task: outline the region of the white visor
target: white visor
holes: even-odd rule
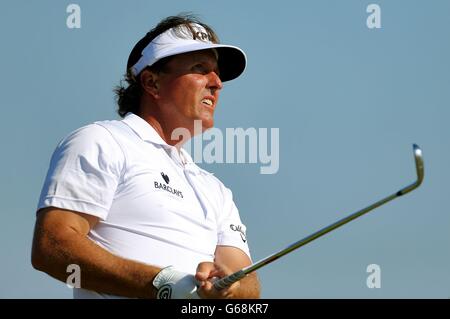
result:
[[[246,54],[239,48],[234,46],[219,44],[215,44],[210,40],[206,31],[201,25],[195,24],[190,24],[195,32],[195,37],[188,27],[184,25],[177,26],[166,31],[155,38],[143,49],[140,59],[131,67],[132,73],[136,76],[145,68],[152,65],[163,58],[189,52],[208,49],[215,49],[216,57],[218,54],[218,64],[220,72],[220,77],[223,82],[231,80],[238,77],[244,70],[246,65]]]

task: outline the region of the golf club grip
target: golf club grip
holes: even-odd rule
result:
[[[215,287],[218,291],[219,290],[223,289],[231,285],[237,281],[245,277],[246,275],[244,271],[242,270],[239,271],[234,273],[228,276],[222,278],[214,282],[214,289]]]

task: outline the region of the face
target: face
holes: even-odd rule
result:
[[[194,127],[194,120],[202,120],[202,131],[212,127],[214,123],[213,117],[215,108],[217,104],[222,84],[219,76],[217,60],[212,50],[199,51],[182,54],[175,56],[168,62],[166,70],[158,74],[158,103],[163,111],[166,115],[166,119],[172,121],[171,126],[176,127],[185,127],[192,131]]]

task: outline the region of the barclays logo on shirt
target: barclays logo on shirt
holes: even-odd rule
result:
[[[168,176],[163,172],[161,172],[161,175],[166,183],[169,184],[170,180]]]
[[[181,198],[184,198],[182,192],[178,190],[173,188],[168,185],[170,181],[169,177],[163,172],[161,172],[161,175],[165,183],[161,183],[157,181],[154,182],[154,187],[157,189],[161,189],[173,194]]]

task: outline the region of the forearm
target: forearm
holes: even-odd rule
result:
[[[240,280],[240,284],[238,290],[237,288],[236,294],[233,298],[240,299],[256,299],[260,298],[260,286],[258,278],[256,273],[254,272]]]
[[[197,272],[203,272],[209,275],[205,278],[218,277],[224,277],[240,270],[248,266],[252,263],[250,257],[242,250],[236,247],[231,246],[217,245],[215,253],[215,263],[203,263],[199,265]],[[217,297],[248,299],[253,299],[260,298],[260,284],[256,272],[252,272],[231,286],[222,290],[218,295],[213,294],[209,295],[214,298]],[[200,274],[198,279],[205,280]]]
[[[38,234],[34,236],[40,239],[35,241],[33,248],[33,262],[36,268],[47,273],[51,276],[66,283],[68,275],[66,271],[68,265],[75,264],[79,266],[81,271],[81,288],[108,294],[139,298],[155,298],[156,291],[151,282],[160,269],[156,267],[125,259],[112,254],[96,244],[86,237],[75,232],[72,234],[64,234],[64,236],[60,236],[53,234]],[[34,256],[41,256],[36,258]]]

